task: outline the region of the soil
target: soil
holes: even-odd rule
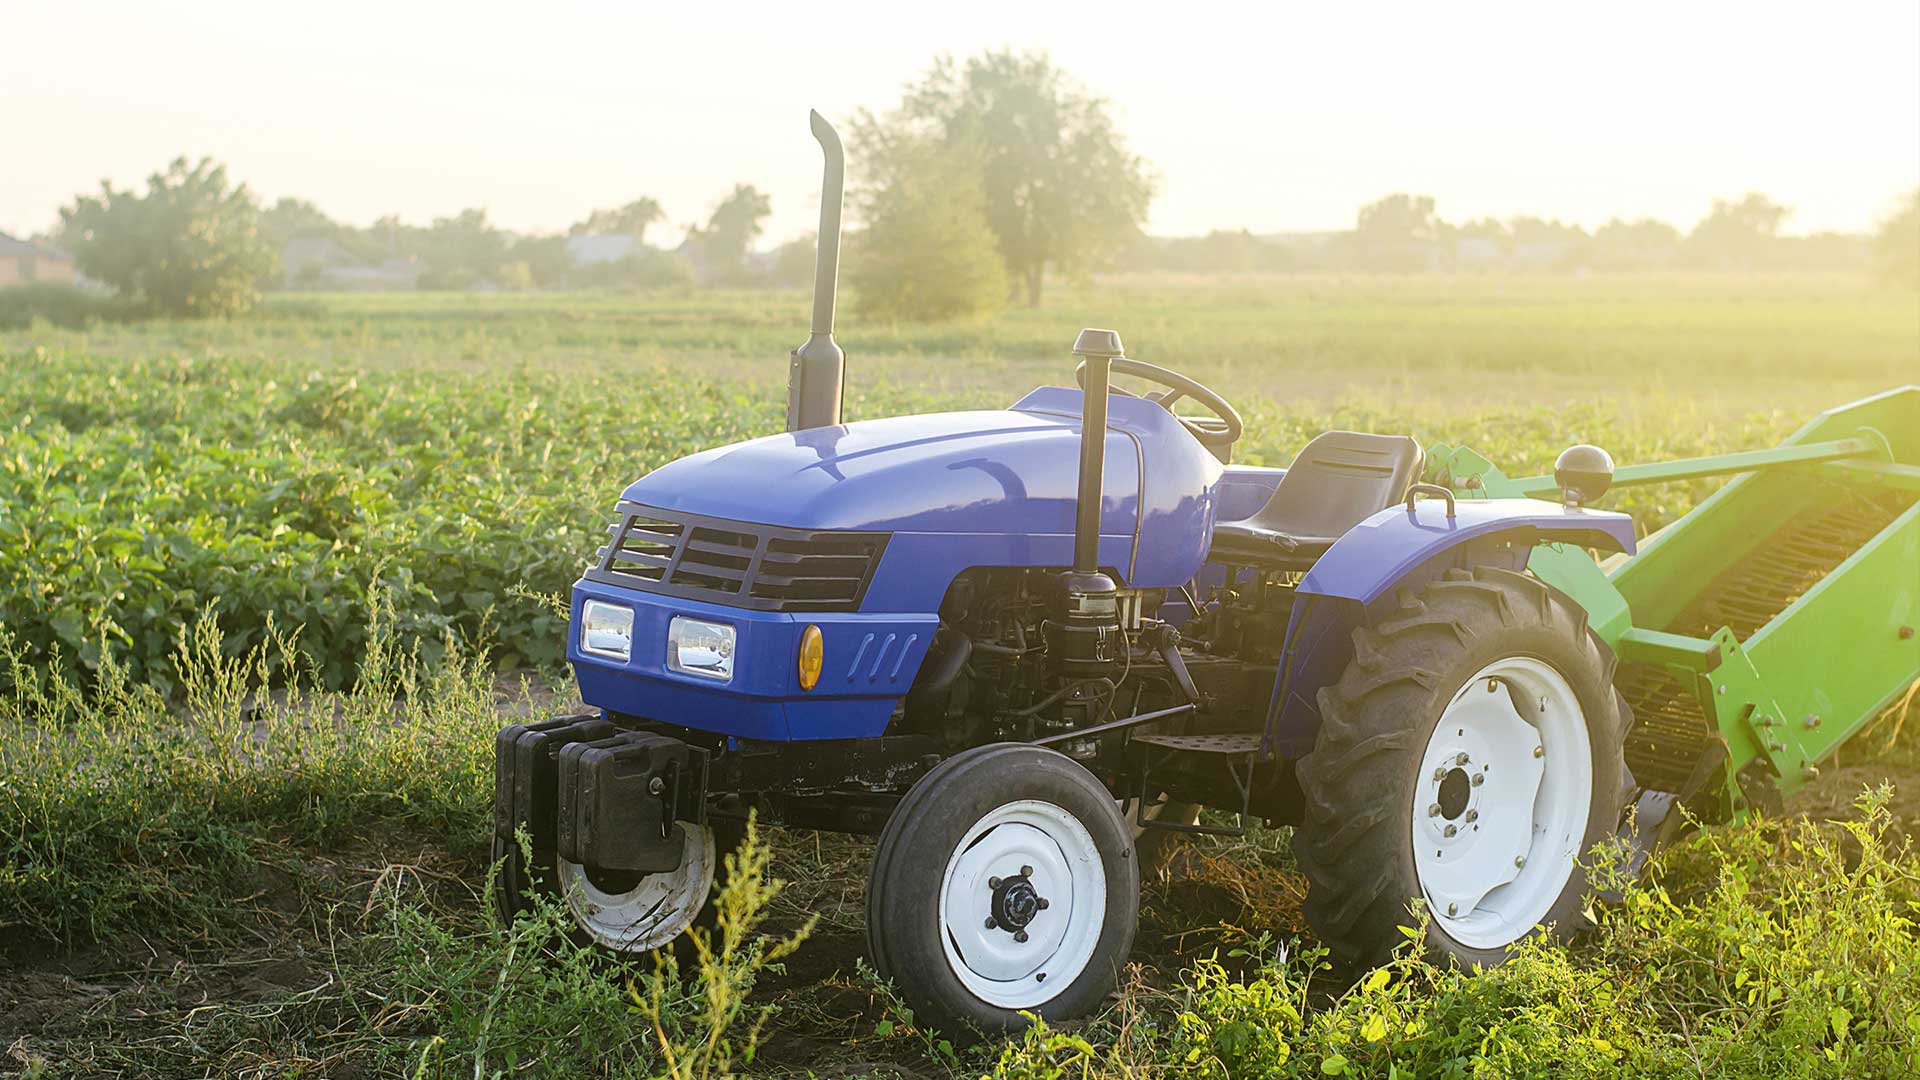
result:
[[[195,1031],[214,1017],[262,1026],[256,1066],[264,1074],[356,1076],[348,1063],[304,1056],[327,1040],[312,1033],[276,1032],[272,1020],[288,1003],[326,995],[337,986],[339,943],[383,890],[395,890],[457,918],[472,918],[485,870],[475,857],[456,857],[432,836],[368,838],[340,852],[269,851],[242,921],[211,938],[169,943],[137,936],[66,952],[21,942],[0,943],[0,1073],[30,1074],[43,1065],[82,1075],[142,1075],[149,1066],[194,1073]],[[790,883],[775,902],[772,930],[786,932],[816,917],[813,934],[779,971],[763,977],[756,996],[780,1006],[764,1037],[757,1066],[796,1074],[898,1076],[943,1074],[914,1038],[876,1033],[882,1019],[907,1027],[860,968],[865,951],[863,900],[870,842],[842,836],[772,830],[776,875]],[[1214,954],[1234,965],[1232,951],[1263,940],[1272,947],[1307,934],[1299,909],[1306,886],[1273,833],[1243,841],[1184,844],[1148,876],[1126,994],[1171,989],[1194,959]],[[1920,836],[1920,754],[1910,737],[1899,750],[1874,758],[1859,744],[1788,801],[1788,813],[1825,820],[1846,817],[1863,789],[1890,782],[1896,791],[1889,807],[1897,833]],[[1878,746],[1885,736],[1870,735],[1856,743]]]

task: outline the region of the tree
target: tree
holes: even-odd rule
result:
[[[1633,222],[1611,219],[1595,231],[1592,240],[1593,259],[1597,266],[1607,269],[1640,269],[1670,264],[1679,249],[1682,239],[1680,231],[1668,224],[1654,219],[1643,219]]]
[[[1894,284],[1920,285],[1920,189],[1916,189],[1903,199],[1899,209],[1882,223],[1875,236],[1874,245],[1875,263],[1882,278]]]
[[[637,243],[643,243],[647,228],[664,220],[663,208],[656,200],[645,196],[618,208],[594,211],[585,219],[570,227],[569,234],[574,236],[610,234],[631,235]]]
[[[910,153],[898,147],[890,162],[893,182],[860,196],[855,207],[866,224],[848,275],[856,290],[858,311],[868,318],[928,321],[982,316],[1000,307],[1008,294],[1008,279],[986,211],[986,201],[978,176],[951,158],[951,152],[928,138]]]
[[[788,287],[808,285],[814,278],[817,237],[811,233],[782,244],[773,252],[768,273],[769,283],[777,286]]]
[[[346,230],[327,216],[309,201],[283,197],[261,214],[259,231],[264,238],[278,249],[297,236],[318,236],[333,237]]]
[[[555,235],[517,238],[513,243],[509,254],[512,259],[526,266],[532,284],[544,289],[560,288],[566,284],[573,264],[567,250],[567,238]]]
[[[1076,277],[1133,247],[1155,189],[1145,162],[1130,153],[1108,114],[1108,104],[1053,67],[1045,53],[988,52],[959,65],[949,56],[940,57],[923,81],[908,90],[898,110],[882,118],[863,111],[854,119],[853,134],[862,164],[876,166],[880,184],[898,171],[886,158],[890,152],[914,153],[922,139],[930,139],[945,152],[944,158],[978,178],[986,217],[1007,270],[1024,289],[1027,306],[1039,305],[1044,274],[1049,267]]]
[[[260,234],[260,209],[244,184],[229,186],[225,168],[206,158],[191,167],[183,156],[148,178],[146,194],[117,190],[103,180],[99,196],[82,196],[61,211],[62,229],[80,271],[113,286],[121,296],[153,312],[197,316],[242,314],[258,300],[258,281],[276,271],[279,254]]]
[[[510,237],[490,224],[485,209],[467,209],[452,217],[436,219],[420,236],[420,250],[428,269],[420,278],[420,287],[431,289],[463,289],[483,280],[499,282],[501,272],[507,261]],[[523,267],[517,276],[524,276]]]
[[[1349,240],[1355,264],[1364,269],[1389,272],[1409,272],[1425,269],[1436,254],[1441,228],[1433,197],[1395,193],[1363,207],[1358,211],[1356,227]]]
[[[1709,265],[1751,268],[1763,262],[1772,249],[1781,223],[1791,212],[1789,208],[1776,204],[1760,193],[1751,193],[1738,201],[1715,200],[1711,213],[1697,225],[1686,241],[1687,252],[1694,262]]]
[[[714,210],[706,227],[690,230],[690,235],[699,245],[710,275],[721,280],[738,281],[746,277],[746,257],[753,243],[762,233],[762,222],[770,213],[770,199],[751,185],[738,183],[733,190]]]

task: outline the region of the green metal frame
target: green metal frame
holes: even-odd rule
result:
[[[1774,449],[1620,467],[1614,473],[1613,488],[1721,476],[1733,478],[1682,518],[1643,541],[1636,555],[1602,564],[1587,550],[1557,544],[1537,547],[1528,569],[1586,607],[1591,626],[1625,664],[1657,667],[1690,693],[1711,732],[1725,742],[1725,766],[1713,768],[1705,792],[1683,792],[1701,809],[1725,817],[1770,804],[1816,775],[1818,766],[1920,677],[1920,391],[1911,385],[1824,412]],[[1462,498],[1558,496],[1552,476],[1510,478],[1471,449],[1436,445],[1428,452],[1427,478],[1450,485]],[[1783,606],[1742,638],[1732,626],[1700,623],[1702,607],[1713,615],[1715,588],[1737,593],[1773,588]],[[1753,566],[1773,566],[1777,576],[1805,572],[1787,583],[1746,583],[1741,577]],[[1830,567],[1803,553],[1824,543],[1829,554],[1841,542],[1847,553]],[[1849,522],[1855,532],[1835,538],[1818,530],[1828,519]],[[1810,543],[1791,535],[1795,522],[1812,522]]]

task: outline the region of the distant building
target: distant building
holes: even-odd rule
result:
[[[613,233],[569,236],[566,241],[566,252],[571,265],[578,267],[612,263],[642,254],[646,250],[639,240],[630,234]]]
[[[0,287],[33,282],[51,282],[74,284],[76,277],[74,262],[70,256],[32,242],[19,240],[0,232]]]
[[[306,235],[296,235],[283,246],[281,256],[285,287],[378,290],[402,290],[416,288],[420,272],[418,262],[410,257],[391,255],[377,262],[370,262],[357,257],[331,237]]]

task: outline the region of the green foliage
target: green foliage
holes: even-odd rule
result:
[[[150,175],[145,195],[116,190],[103,180],[99,196],[79,196],[71,206],[61,209],[62,230],[81,272],[113,286],[122,297],[156,313],[192,316],[234,315],[250,309],[258,297],[257,282],[276,271],[279,254],[260,233],[260,212],[246,185],[229,186],[225,168],[205,158],[193,166],[180,157],[163,172]]]
[[[1902,199],[1899,208],[1882,223],[1876,234],[1874,244],[1875,261],[1881,276],[1886,281],[1911,287],[1920,286],[1920,189],[1915,189]]]
[[[769,198],[751,185],[739,184],[717,205],[705,227],[691,230],[689,237],[697,246],[708,278],[724,283],[742,283],[748,278],[747,257],[754,243],[763,231],[763,220],[771,211]]]
[[[505,270],[511,238],[490,224],[485,209],[467,209],[452,217],[439,218],[418,237],[419,250],[428,268],[420,277],[420,287],[430,289],[465,289],[484,282],[507,285]],[[524,266],[513,276],[530,278]]]
[[[898,110],[881,118],[862,110],[853,124],[854,157],[884,187],[913,176],[926,141],[943,151],[937,160],[958,172],[963,166],[984,197],[986,217],[1009,275],[1024,286],[1028,306],[1038,306],[1044,274],[1050,268],[1076,278],[1132,247],[1155,190],[1146,162],[1131,153],[1113,124],[1107,104],[1056,68],[1045,54],[1007,51],[989,51],[960,64],[943,55],[920,83],[909,88]]]
[[[655,199],[643,197],[617,208],[592,211],[587,218],[574,224],[569,230],[569,235],[625,234],[633,236],[636,242],[643,242],[646,229],[665,220],[663,209]]]
[[[1758,193],[1750,193],[1739,200],[1715,200],[1711,211],[1688,235],[1684,247],[1685,256],[1694,264],[1733,268],[1752,268],[1763,264],[1771,253],[1781,224],[1791,211]]]
[[[571,269],[567,279],[570,284],[582,287],[633,290],[686,289],[696,284],[696,272],[692,263],[682,254],[654,249],[644,249],[637,254],[618,260],[589,264]]]
[[[1008,279],[986,214],[985,197],[978,178],[966,166],[977,158],[923,139],[912,149],[891,145],[886,156],[891,170],[886,185],[869,190],[860,200],[860,211],[867,225],[849,255],[849,279],[857,291],[857,313],[864,319],[933,321],[983,317],[1004,305]]]
[[[94,293],[72,285],[53,282],[32,282],[0,289],[0,329],[18,329],[31,327],[36,321],[71,329],[83,329],[98,322],[127,319],[132,312],[126,302]]]

